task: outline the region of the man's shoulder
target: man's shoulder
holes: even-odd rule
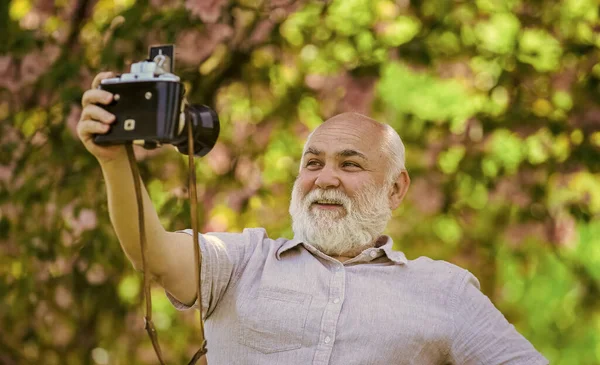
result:
[[[267,233],[265,229],[261,227],[254,227],[250,228],[244,228],[242,232],[207,232],[203,234],[207,236],[212,236],[224,239],[254,240],[262,240],[268,238]]]
[[[436,260],[426,256],[422,256],[408,261],[406,266],[411,276],[434,283],[446,286],[452,283],[459,284],[469,272],[469,271],[459,266],[444,260]]]
[[[421,256],[414,259],[409,259],[407,264],[416,269],[429,270],[448,270],[454,272],[462,272],[466,270],[457,265],[447,261],[443,260],[438,260],[425,256]]]
[[[242,232],[208,232],[203,235],[208,240],[214,239],[228,243],[232,243],[242,245],[249,245],[257,247],[274,248],[280,247],[290,240],[285,238],[271,239],[268,235],[266,229],[261,227],[253,227],[251,228],[244,228]]]

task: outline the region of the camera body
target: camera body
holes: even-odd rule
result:
[[[220,127],[217,114],[207,106],[196,106],[188,105],[184,98],[185,89],[178,76],[172,74],[174,46],[151,47],[150,52],[151,59],[132,64],[130,72],[114,78],[101,80],[100,88],[113,94],[113,101],[102,108],[115,115],[116,119],[107,133],[95,135],[94,142],[100,145],[111,145],[129,143],[134,143],[150,149],[166,144],[173,144],[183,153],[188,154],[188,139],[187,124],[191,122],[193,134],[195,155],[202,156],[209,152],[217,141]]]

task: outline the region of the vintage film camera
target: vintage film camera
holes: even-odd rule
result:
[[[112,103],[102,107],[117,117],[107,134],[97,134],[93,140],[100,145],[111,145],[132,142],[151,150],[163,144],[173,144],[181,153],[188,154],[188,139],[187,124],[191,123],[193,132],[195,156],[204,156],[212,149],[219,135],[220,125],[217,114],[207,106],[188,105],[184,98],[184,87],[179,77],[172,73],[174,65],[174,45],[150,47],[150,56],[148,60],[132,64],[130,72],[111,78],[102,80],[100,88],[114,94]]]

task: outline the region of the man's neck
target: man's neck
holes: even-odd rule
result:
[[[383,236],[379,236],[377,240],[374,241],[372,245],[371,245],[366,248],[361,249],[360,252],[354,252],[356,253],[349,252],[342,254],[344,255],[334,256],[330,256],[330,257],[339,261],[343,263],[344,262],[353,258],[361,254],[363,251],[369,247],[379,247],[385,244],[387,240],[387,238]]]
[[[342,256],[331,256],[331,258],[335,259],[341,262],[342,263],[355,257],[354,255],[354,257]]]

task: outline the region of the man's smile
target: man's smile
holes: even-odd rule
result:
[[[325,204],[315,203],[312,205],[320,209],[331,210],[340,209],[344,207],[340,204]]]
[[[338,201],[327,199],[319,199],[314,201],[311,205],[311,207],[313,206],[319,209],[332,210],[339,209],[344,207],[342,203]]]

